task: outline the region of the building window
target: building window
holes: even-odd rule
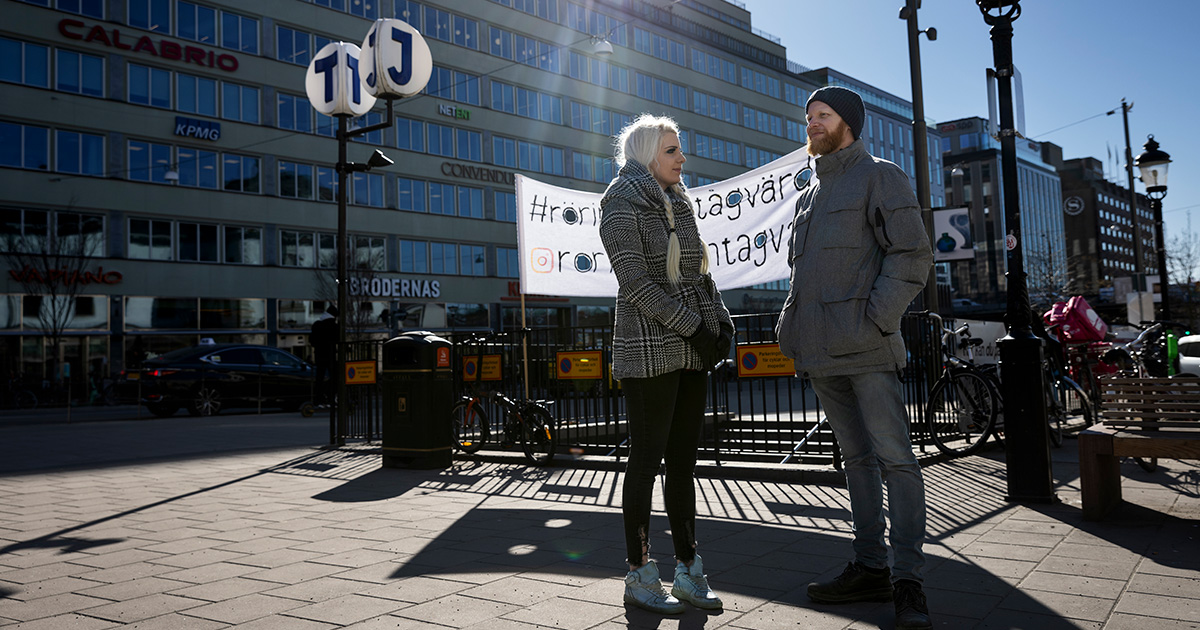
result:
[[[430,269],[431,273],[437,274],[458,275],[457,245],[453,243],[430,242],[430,256],[431,262]]]
[[[222,83],[222,116],[227,119],[235,120],[255,124],[259,123],[259,89],[230,83]]]
[[[184,147],[179,147],[177,151],[178,160],[177,169],[179,176],[179,185],[184,186],[217,189],[218,154],[214,152]]]
[[[352,131],[379,124],[383,122],[383,113],[372,111],[350,120],[348,126],[348,131]],[[379,145],[383,145],[384,141],[382,128],[351,138],[352,141],[368,144]]]
[[[304,66],[308,65],[310,61],[309,37],[308,33],[277,25],[276,42],[276,58],[283,61]]]
[[[222,47],[254,55],[258,55],[259,45],[259,20],[223,11],[221,17],[222,27],[221,25]]]
[[[79,175],[104,175],[104,137],[88,133],[81,133],[70,131],[55,131],[54,136],[54,169],[61,173],[71,173]]]
[[[179,250],[178,259],[182,261],[203,262],[210,262],[215,263],[219,261],[219,245],[218,241],[219,229],[216,224],[201,224],[180,222],[178,226]]]
[[[493,164],[513,168],[517,167],[516,148],[516,141],[498,136],[493,136]]]
[[[254,157],[231,154],[224,154],[223,158],[224,168],[223,190],[253,193],[259,193],[259,159]]]
[[[460,259],[459,267],[461,271],[461,275],[468,276],[486,276],[485,246],[479,245],[469,245],[463,244],[458,246]]]
[[[428,243],[421,241],[417,241],[400,239],[399,243],[400,247],[400,254],[399,259],[401,272],[414,273],[429,273],[428,248]]]
[[[478,132],[462,129],[456,129],[455,133],[457,145],[457,158],[464,160],[478,162],[482,162],[482,135]]]
[[[172,224],[168,221],[141,219],[130,219],[129,224],[128,257],[133,259],[172,261]]]
[[[305,133],[313,132],[312,114],[313,110],[307,98],[295,96],[280,92],[277,96],[277,124],[279,128]]]
[[[49,88],[49,48],[47,47],[0,37],[0,53],[6,61],[0,68],[0,80],[37,87]]]
[[[215,45],[217,40],[216,33],[216,10],[211,8],[179,0],[176,5],[176,35],[181,38],[211,45]]]
[[[519,274],[518,251],[514,248],[496,247],[497,265],[497,276],[503,278],[518,278]]]
[[[404,178],[397,178],[398,190],[398,209],[403,210],[417,212],[426,212],[426,181]]]
[[[170,8],[171,0],[129,0],[127,12],[129,25],[142,29],[166,34],[170,32]]]
[[[214,117],[217,117],[217,80],[177,73],[176,78],[176,106],[179,111]]]
[[[423,152],[425,151],[424,131],[424,123],[420,121],[397,117],[395,119],[395,125],[397,132],[397,147],[404,150]]]
[[[128,77],[129,81],[128,94],[128,102],[133,103],[171,109],[171,73],[166,70],[133,64],[129,64]]]
[[[103,97],[104,93],[104,60],[100,57],[61,49],[56,52],[57,67],[56,82],[56,89],[60,91],[81,94],[88,96]]]
[[[361,236],[354,236],[351,240],[352,249],[350,256],[355,269],[386,271],[386,262],[385,239],[381,237]]]
[[[455,205],[455,185],[436,182],[429,182],[429,212],[433,214],[439,214],[453,216],[456,214]]]
[[[171,166],[172,150],[170,145],[131,140],[128,143],[128,178],[137,181],[164,183],[168,181],[165,176]]]
[[[57,8],[61,11],[78,14],[98,19],[104,19],[103,0],[57,0]]]
[[[328,167],[322,167],[318,166],[316,170],[317,172],[317,199],[320,201],[336,201],[338,186],[338,181],[335,169]]]
[[[260,265],[262,261],[262,252],[261,229],[251,227],[225,226],[224,231],[224,262],[232,264],[247,264]]]
[[[459,186],[457,190],[458,200],[458,215],[464,217],[483,219],[483,190],[478,188],[463,186]]]
[[[363,206],[384,207],[383,191],[384,187],[384,176],[381,174],[357,172],[353,174],[352,189],[353,196],[352,203]]]
[[[379,4],[380,0],[349,0],[349,5],[348,9],[351,14],[360,17],[370,20],[376,20],[380,18],[379,9]]]
[[[313,199],[313,166],[308,164],[301,164],[284,161],[279,161],[279,196],[284,197],[303,199]]]
[[[47,128],[4,122],[0,122],[0,166],[42,170],[49,170],[49,132]]]
[[[453,128],[433,123],[427,124],[428,136],[428,153],[448,157],[454,157],[454,151]]]
[[[496,191],[494,195],[496,220],[508,222],[516,222],[516,200],[515,193]]]

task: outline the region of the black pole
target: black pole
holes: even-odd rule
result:
[[[914,157],[915,163],[916,193],[927,235],[931,244],[934,242],[933,223],[930,193],[930,179],[927,129],[923,104],[923,91],[919,45],[920,30],[918,24],[917,11],[920,0],[906,0],[906,15],[913,107]],[[933,312],[939,312],[938,293],[936,267],[931,266],[923,294],[924,308]]]
[[[1137,281],[1133,289],[1140,293],[1145,287],[1142,277],[1144,267],[1144,255],[1142,251],[1142,235],[1140,227],[1140,216],[1134,182],[1134,160],[1131,148],[1128,113],[1132,108],[1133,104],[1122,99],[1121,105],[1123,116],[1126,150],[1125,156],[1127,179],[1129,190],[1129,199],[1133,231],[1134,271],[1137,277]]]
[[[336,246],[337,264],[337,306],[339,313],[337,318],[338,334],[335,356],[336,402],[331,420],[334,437],[333,443],[339,446],[344,445],[348,424],[345,391],[346,331],[346,322],[350,312],[347,296],[346,258],[347,253],[347,186],[349,171],[347,160],[348,127],[347,116],[342,115],[338,117],[338,161],[337,165],[338,181],[338,189],[337,242]]]
[[[1150,194],[1152,214],[1155,225],[1155,231],[1157,262],[1159,279],[1159,288],[1161,296],[1161,319],[1171,320],[1168,277],[1168,272],[1165,251],[1164,233],[1162,213],[1163,199],[1166,195],[1165,185],[1163,191]]]
[[[998,88],[1000,123],[1001,158],[1007,257],[1007,309],[1005,319],[1007,334],[999,343],[1004,414],[1008,500],[1018,502],[1055,502],[1051,470],[1043,363],[1043,340],[1034,334],[1023,260],[1024,241],[1020,222],[1019,189],[1012,88],[1012,23],[1020,16],[1019,0],[976,0],[986,23],[990,25]]]

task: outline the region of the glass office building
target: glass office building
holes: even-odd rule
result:
[[[38,278],[21,265],[16,250],[71,250],[86,255],[80,270],[61,269],[52,281],[72,286],[60,358],[81,371],[98,364],[116,371],[134,342],[153,354],[206,339],[260,341],[302,354],[311,323],[336,296],[336,120],[315,113],[304,92],[304,76],[314,52],[333,41],[361,42],[374,18],[405,19],[423,33],[432,51],[435,71],[423,95],[397,102],[395,124],[352,141],[349,160],[363,162],[377,148],[396,161],[393,166],[354,174],[348,187],[349,323],[354,330],[382,336],[394,327],[436,330],[509,326],[521,322],[514,175],[521,173],[555,185],[600,192],[613,177],[612,135],[640,112],[668,114],[681,123],[690,186],[724,180],[795,150],[805,142],[803,105],[811,91],[825,84],[849,84],[865,93],[868,111],[867,147],[915,175],[909,103],[828,69],[812,70],[790,61],[778,39],[751,26],[751,14],[741,3],[722,0],[682,0],[666,8],[641,0],[312,0],[6,0],[0,38],[6,61],[0,71],[5,97],[0,104],[0,247],[9,266],[0,283],[0,350],[6,371],[45,376],[52,297],[36,289]],[[536,326],[607,324],[613,300],[524,295],[527,321]],[[726,301],[736,312],[764,312],[780,308],[787,282],[725,292]],[[385,120],[383,104],[351,125],[364,126]],[[943,197],[941,179],[935,178],[933,205]],[[934,174],[940,172],[940,152],[931,150]]]

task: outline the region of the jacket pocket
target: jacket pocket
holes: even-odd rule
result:
[[[876,349],[881,345],[883,337],[877,327],[866,316],[866,298],[831,301],[821,301],[827,334],[826,347],[828,355],[833,357],[865,352]]]
[[[861,207],[840,207],[843,209],[831,210],[823,219],[825,223],[820,230],[821,243],[823,248],[856,248],[860,246],[867,231],[863,221],[864,214]]]

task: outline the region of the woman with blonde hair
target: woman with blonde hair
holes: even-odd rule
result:
[[[729,353],[735,327],[708,272],[707,247],[700,236],[692,207],[682,181],[683,154],[677,126],[672,119],[643,114],[624,128],[617,139],[616,160],[621,169],[603,197],[600,236],[618,281],[613,344],[613,377],[620,380],[626,399],[631,448],[623,485],[622,501],[629,572],[625,579],[625,602],[659,613],[682,613],[684,601],[705,609],[721,609],[722,601],[709,587],[700,556],[696,554],[694,472],[707,397],[707,371]],[[656,563],[649,558],[649,526],[655,478],[664,459],[666,463],[664,497],[677,561],[671,594],[662,587]]]

